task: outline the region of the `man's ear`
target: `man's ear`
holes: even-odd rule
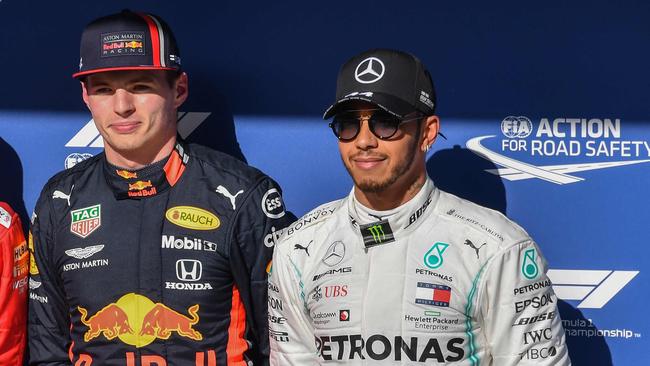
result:
[[[440,120],[435,114],[426,118],[422,123],[422,140],[420,144],[421,151],[428,151],[431,146],[435,141],[438,135],[440,128]]]
[[[89,104],[89,99],[87,87],[87,82],[82,80],[80,83],[82,91],[82,98],[88,109],[90,109]]]
[[[186,100],[188,96],[188,76],[186,72],[182,72],[180,76],[177,79],[174,86],[175,92],[175,97],[174,104],[175,108],[179,108]]]

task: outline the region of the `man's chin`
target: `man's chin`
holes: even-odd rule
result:
[[[379,193],[386,190],[391,183],[387,180],[374,179],[366,178],[361,179],[354,179],[355,185],[358,189],[364,192],[373,193]]]

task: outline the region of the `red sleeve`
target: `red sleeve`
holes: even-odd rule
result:
[[[27,290],[29,265],[29,251],[24,237],[20,220],[17,214],[5,202],[0,202],[0,309],[2,309],[2,316],[0,316],[0,365],[22,365],[26,341]]]

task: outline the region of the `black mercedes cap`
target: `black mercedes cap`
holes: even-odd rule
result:
[[[119,13],[99,18],[88,24],[83,31],[81,41],[79,71],[72,76],[76,78],[99,72],[121,70],[146,70],[150,69],[169,70],[180,70],[181,66],[180,53],[174,36],[168,25],[160,18],[151,14],[135,13],[127,9]]]
[[[415,56],[401,51],[386,49],[372,49],[353,57],[342,66],[337,79],[336,102],[327,109],[323,118],[328,119],[340,111],[349,101],[358,100],[366,101],[374,104],[390,113],[402,118],[411,112],[418,111],[426,115],[433,115],[435,111],[436,97],[434,86],[429,73]]]

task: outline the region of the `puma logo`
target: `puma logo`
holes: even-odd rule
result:
[[[479,258],[479,251],[482,247],[486,245],[486,243],[484,243],[480,246],[478,248],[474,245],[473,241],[472,243],[469,239],[466,239],[464,244],[469,246],[475,250],[476,252],[477,258]]]
[[[63,199],[67,201],[68,206],[70,206],[70,199],[74,185],[72,185],[71,189],[69,194],[65,194],[64,192],[57,190],[54,191],[52,197],[54,199]]]
[[[308,250],[310,245],[312,244],[313,240],[309,242],[309,244],[305,247],[303,247],[303,246],[299,244],[295,244],[294,246],[294,250],[304,250],[307,254],[309,257],[309,252]]]
[[[237,209],[236,208],[236,202],[235,204],[236,197],[244,192],[243,190],[239,190],[235,195],[232,195],[224,186],[220,185],[219,185],[215,191],[215,192],[220,194],[224,196],[230,200],[233,210]]]

